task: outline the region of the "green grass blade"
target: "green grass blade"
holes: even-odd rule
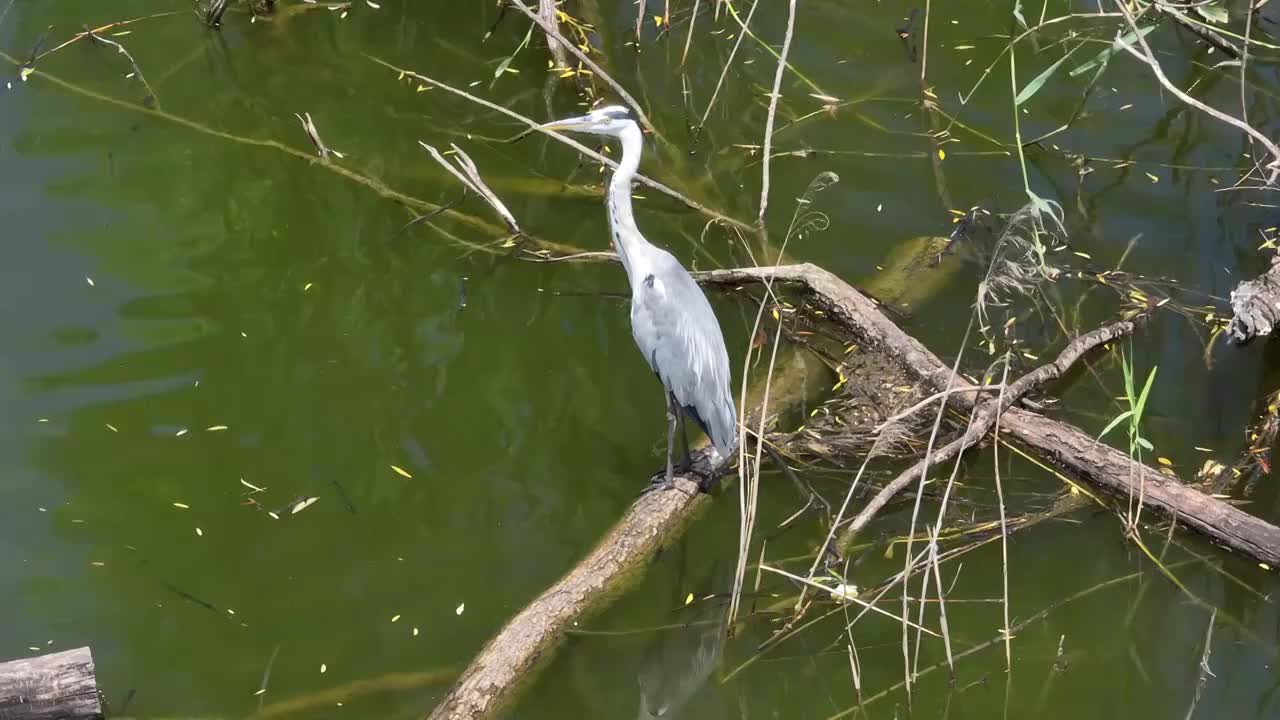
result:
[[[1067,53],[1061,58],[1050,66],[1026,85],[1018,94],[1014,100],[1015,106],[1019,106],[1035,95],[1049,79],[1079,47],[1078,46]]]

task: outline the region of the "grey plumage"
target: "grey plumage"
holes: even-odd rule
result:
[[[608,215],[613,243],[626,272],[632,290],[631,319],[633,337],[644,356],[667,390],[669,407],[674,398],[673,412],[683,412],[705,431],[722,458],[727,458],[737,447],[737,417],[731,390],[729,360],[721,330],[712,308],[700,288],[672,254],[647,242],[635,225],[631,202],[631,183],[638,167],[643,144],[640,129],[624,106],[604,107],[581,117],[547,123],[542,128],[570,130],[614,137],[620,139],[624,152],[608,188]],[[670,478],[670,440],[668,446],[668,482]],[[675,426],[669,425],[669,440]],[[669,424],[676,420],[669,412]]]

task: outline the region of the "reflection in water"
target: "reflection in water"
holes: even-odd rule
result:
[[[638,677],[640,692],[638,718],[644,720],[651,718],[676,718],[704,686],[722,658],[726,635],[727,606],[715,597],[693,603],[681,610],[684,624],[659,631],[644,653],[643,665]]]

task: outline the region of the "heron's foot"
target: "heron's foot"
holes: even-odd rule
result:
[[[648,484],[641,492],[641,497],[654,492],[661,492],[669,490],[677,490],[683,493],[690,494],[674,482],[675,472],[669,475],[665,469],[654,474],[650,479]],[[700,481],[699,488],[703,487]],[[699,478],[695,473],[690,473]],[[680,474],[684,474],[683,470]]]

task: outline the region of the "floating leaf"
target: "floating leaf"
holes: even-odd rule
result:
[[[189,506],[186,504],[178,502],[173,502],[173,506],[180,509],[189,509]]]
[[[1227,24],[1229,20],[1229,14],[1226,8],[1216,1],[1208,4],[1196,7],[1195,10],[1207,21],[1217,24]]]
[[[694,600],[694,595],[690,592],[687,596],[684,604],[687,605],[691,604]]]
[[[460,603],[455,610],[455,614],[459,616],[463,614],[465,610],[465,603]]]
[[[413,477],[410,473],[403,469],[395,465],[390,465],[391,469],[400,475],[411,480]]]

